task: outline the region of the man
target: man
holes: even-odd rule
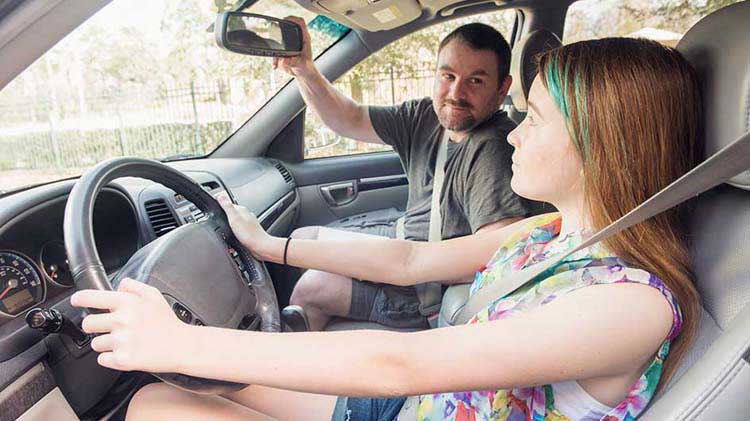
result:
[[[403,223],[403,238],[421,241],[429,240],[432,220],[438,227],[436,241],[496,229],[514,222],[529,213],[529,203],[513,193],[510,187],[512,147],[506,142],[506,136],[515,126],[499,108],[511,84],[509,75],[510,49],[502,35],[490,26],[474,23],[460,27],[444,38],[439,47],[433,97],[410,101],[394,106],[362,106],[338,92],[314,66],[304,20],[292,18],[302,27],[305,46],[300,56],[275,60],[275,64],[296,77],[304,100],[328,127],[340,135],[360,141],[390,144],[399,155],[409,180],[409,195]],[[373,321],[394,327],[427,328],[428,318],[439,309],[440,291],[436,302],[427,302],[424,291],[351,279],[340,275],[310,270],[301,277],[292,294],[291,303],[302,307],[307,314],[310,330],[321,330],[333,316]],[[396,237],[398,228],[393,221],[368,221],[354,226],[334,224],[338,229],[322,227],[303,227],[292,233],[295,238],[337,238],[371,234]],[[437,158],[445,134],[448,138],[443,183],[435,188],[442,191],[439,200],[439,214],[431,216],[433,184]]]

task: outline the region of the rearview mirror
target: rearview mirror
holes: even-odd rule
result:
[[[301,27],[294,22],[261,15],[237,12],[224,12],[218,14],[214,30],[217,43],[220,47],[236,53],[259,56],[265,56],[286,57],[300,54],[303,44]]]

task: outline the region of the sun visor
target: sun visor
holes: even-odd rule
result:
[[[331,17],[337,21],[353,28],[358,28],[373,32],[392,29],[404,25],[417,19],[421,14],[421,8],[418,2],[414,0],[381,0],[377,1],[359,0],[314,0],[309,2],[302,2]]]

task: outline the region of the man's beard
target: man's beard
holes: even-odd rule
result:
[[[445,129],[457,132],[464,132],[472,130],[482,122],[488,118],[491,113],[481,119],[477,119],[471,112],[474,108],[471,104],[463,100],[459,100],[445,99],[442,103],[438,112],[438,119],[440,123]],[[446,106],[454,106],[464,108],[466,111],[465,116],[459,120],[449,121],[447,114]]]

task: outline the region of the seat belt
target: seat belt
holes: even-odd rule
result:
[[[480,311],[496,300],[507,295],[552,269],[566,258],[573,254],[677,205],[714,187],[729,180],[734,176],[750,168],[750,133],[746,133],[656,194],[570,251],[560,256],[522,270],[480,289],[467,300],[455,319],[454,325],[464,324]]]
[[[405,216],[400,216],[396,221],[396,239],[403,240],[405,239]]]
[[[442,219],[440,203],[445,177],[445,166],[447,159],[447,151],[449,139],[448,129],[443,128],[441,137],[438,145],[438,149],[433,177],[430,217],[428,230],[428,242],[440,242],[442,239]],[[438,282],[429,282],[415,285],[416,292],[420,303],[419,308],[420,314],[426,317],[431,316],[439,312],[440,306],[442,299],[442,285]],[[434,323],[437,324],[437,318],[434,318]],[[433,322],[432,320],[430,323],[432,328]]]
[[[433,178],[430,217],[428,229],[428,242],[438,242],[442,240],[442,217],[440,207],[440,200],[445,177],[445,164],[447,160],[447,151],[449,139],[448,130],[442,129],[442,134],[438,146],[438,150]],[[420,305],[419,310],[422,315],[426,317],[433,315],[439,311],[442,295],[442,285],[437,282],[431,282],[417,285],[415,287]],[[405,239],[405,217],[403,216],[396,221],[396,239]]]

